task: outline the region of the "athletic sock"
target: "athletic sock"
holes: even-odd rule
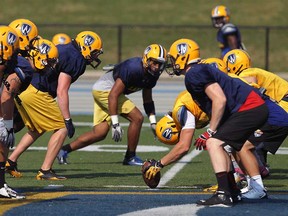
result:
[[[67,152],[68,153],[72,152],[72,150],[70,144],[67,144],[63,146],[62,149],[63,150]]]
[[[130,158],[134,157],[136,154],[134,150],[133,152],[128,150],[127,149],[125,156],[125,158],[129,159]]]
[[[0,162],[0,188],[4,187],[5,181],[5,162]]]
[[[218,185],[218,191],[223,191],[228,194],[229,194],[230,196],[231,192],[229,184],[228,173],[226,172],[220,172],[215,174],[216,176],[217,181]]]
[[[258,185],[262,187],[264,189],[263,181],[262,180],[261,175],[256,175],[252,177],[251,177],[257,184]]]

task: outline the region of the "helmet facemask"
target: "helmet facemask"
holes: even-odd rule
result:
[[[150,58],[147,61],[147,65],[146,69],[149,74],[153,76],[157,77],[161,75],[166,66],[165,58],[163,61],[159,61],[158,59]]]
[[[179,56],[178,54],[176,58],[176,60],[173,56],[169,55],[168,54],[169,67],[172,68],[172,72],[171,70],[166,70],[166,71],[170,76],[177,75],[175,76],[180,76],[183,70],[184,69],[181,69],[180,65],[176,63],[176,61]]]
[[[99,56],[104,53],[103,52],[102,50],[93,50],[92,53],[91,51],[89,56],[87,56],[87,61],[89,65],[95,69],[101,64],[101,60],[97,57]],[[92,63],[95,62],[95,64]]]

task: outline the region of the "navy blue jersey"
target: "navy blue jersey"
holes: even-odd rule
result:
[[[288,113],[281,107],[277,104],[273,102],[269,99],[265,99],[265,103],[267,106],[269,111],[268,120],[267,119],[268,124],[275,126],[284,127],[288,127]]]
[[[247,96],[255,89],[239,79],[234,79],[230,77],[216,68],[211,65],[207,64],[194,64],[185,75],[185,84],[187,89],[199,106],[202,110],[210,116],[212,109],[212,102],[205,92],[205,86],[216,82],[220,85],[227,99],[225,111],[223,118],[225,118],[238,111],[241,106],[246,100]],[[259,94],[256,90],[255,93]]]
[[[60,73],[65,73],[72,77],[72,83],[76,81],[85,71],[86,67],[86,61],[78,48],[74,43],[70,43],[63,45],[56,45],[59,53],[59,61],[56,66],[56,70],[50,73],[40,74],[42,73],[35,73],[31,82],[31,83],[35,88],[40,90],[44,92],[48,92],[52,97],[56,97],[57,95],[58,78]]]
[[[123,93],[127,95],[136,92],[145,88],[150,89],[151,89],[155,86],[160,75],[156,77],[151,75],[145,71],[143,67],[142,58],[138,57],[134,57],[124,61],[120,64],[116,65],[113,71],[113,77],[115,81],[119,77],[125,85],[125,89]]]
[[[220,43],[221,53],[222,58],[225,54],[231,50],[228,43],[227,36],[231,35],[235,35],[237,39],[237,48],[239,49],[243,49],[242,46],[241,39],[241,35],[239,29],[234,25],[230,23],[223,25],[219,30],[217,34],[217,41]]]
[[[8,63],[6,68],[4,72],[4,79],[8,76],[13,73],[16,73],[19,78],[21,81],[21,83],[20,92],[24,91],[29,85],[32,79],[32,77],[35,71],[28,60],[21,56],[16,56],[16,55],[12,57],[12,58]]]

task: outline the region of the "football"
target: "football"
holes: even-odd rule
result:
[[[149,186],[151,188],[156,188],[158,185],[160,181],[161,175],[161,173],[159,172],[156,174],[154,178],[149,179],[145,177],[145,170],[152,164],[148,161],[147,162],[146,160],[142,166],[142,170],[141,168],[142,174],[143,179],[147,186]]]

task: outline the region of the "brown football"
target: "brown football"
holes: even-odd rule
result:
[[[145,177],[145,172],[144,172],[146,168],[150,166],[152,164],[148,161],[145,161],[143,165],[142,166],[141,172],[142,170],[142,175],[143,179],[147,186],[149,186],[151,188],[156,188],[158,185],[160,181],[161,175],[161,174],[159,171],[154,178],[148,179]]]

